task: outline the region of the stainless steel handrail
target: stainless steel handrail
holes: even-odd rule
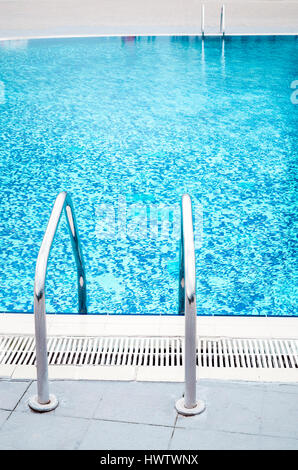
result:
[[[37,396],[31,397],[29,404],[31,408],[37,411],[49,411],[55,408],[58,404],[57,398],[53,395],[49,395],[48,372],[48,361],[47,344],[46,321],[45,296],[45,288],[48,260],[57,228],[60,220],[63,208],[66,216],[69,231],[77,269],[78,289],[79,313],[83,314],[87,314],[86,297],[86,279],[83,258],[75,216],[71,199],[67,192],[61,192],[58,195],[54,204],[38,255],[35,272],[34,293],[34,307],[35,329],[36,353],[37,379]]]
[[[201,33],[202,37],[204,37],[205,31],[205,7],[203,3],[201,6]]]
[[[196,325],[197,321],[196,302],[196,276],[195,251],[192,206],[190,197],[187,193],[182,196],[181,209],[181,231],[180,254],[179,281],[179,314],[185,314],[185,393],[183,398],[179,399],[176,403],[176,408],[179,413],[186,415],[192,415],[200,413],[205,409],[205,405],[203,401],[196,399],[196,360],[197,348]]]

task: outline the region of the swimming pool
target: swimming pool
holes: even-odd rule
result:
[[[179,204],[182,193],[187,192],[192,196],[195,211],[198,315],[297,315],[296,300],[297,143],[298,107],[293,101],[291,83],[298,78],[298,37],[226,37],[224,41],[215,37],[144,37],[129,38],[111,37],[6,41],[0,43],[0,140],[1,190],[0,221],[1,237],[0,312],[33,312],[33,282],[36,258],[52,206],[59,191],[66,190],[72,195],[85,259],[88,294],[88,312],[92,314],[177,314],[179,241]],[[75,313],[77,309],[75,267],[65,221],[62,218],[49,264],[47,287],[47,312]]]

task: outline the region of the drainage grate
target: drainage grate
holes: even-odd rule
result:
[[[63,365],[138,366],[183,366],[184,338],[136,337],[65,337],[48,337],[48,356],[50,365]],[[284,339],[252,339],[220,338],[199,338],[198,345],[197,365],[204,368],[240,368],[253,369],[258,368],[281,369],[298,368],[298,340]],[[0,339],[0,364],[15,365],[35,365],[35,340],[33,336],[2,335]]]

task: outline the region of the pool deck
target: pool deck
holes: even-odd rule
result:
[[[152,0],[148,2],[144,0],[127,0],[123,2],[116,0],[86,0],[82,2],[78,0],[0,0],[0,39],[61,36],[114,35],[126,36],[133,35],[201,35],[201,4],[205,3],[205,35],[219,35],[220,15],[221,4],[225,4],[226,10],[226,35],[261,34],[298,34],[298,1],[278,0],[227,0],[223,1],[209,0],[202,2],[195,0],[162,0]]]
[[[30,396],[36,393],[36,383],[32,381],[1,380],[0,385],[0,449],[91,449],[95,450],[106,449],[112,450],[119,449],[131,450],[140,449],[172,450],[237,449],[264,449],[298,450],[298,409],[297,404],[298,384],[279,384],[202,380],[198,386],[198,396],[206,402],[206,409],[202,414],[194,417],[186,417],[178,416],[174,408],[175,400],[183,395],[183,384],[175,383],[76,381],[52,381],[51,390],[61,401],[55,411],[42,414],[36,413],[30,410],[27,403]],[[30,428],[30,433],[23,432]]]

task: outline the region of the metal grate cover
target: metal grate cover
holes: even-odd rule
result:
[[[80,337],[58,336],[48,338],[48,356],[50,365],[59,365],[138,366],[183,366],[184,338],[136,337]],[[273,369],[283,369],[298,368],[298,340],[284,339],[246,339],[224,338],[198,338],[198,344],[197,365],[204,368],[239,368],[254,369],[258,368]],[[2,335],[0,339],[0,364],[15,365],[35,365],[35,340],[33,336]]]

